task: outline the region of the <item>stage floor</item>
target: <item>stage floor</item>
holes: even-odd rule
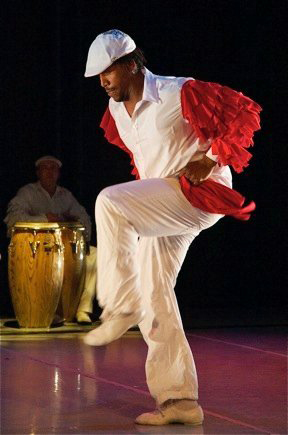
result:
[[[86,346],[82,340],[85,331],[71,325],[64,328],[52,331],[26,332],[1,327],[1,434],[8,434],[123,434],[153,433],[159,434],[287,434],[287,331],[282,327],[228,328],[218,329],[196,329],[186,332],[197,365],[200,389],[200,401],[205,413],[204,425],[196,428],[176,424],[160,427],[135,425],[133,419],[139,414],[154,408],[154,403],[147,390],[144,369],[147,348],[138,331],[130,331],[122,338],[106,347],[97,348]]]

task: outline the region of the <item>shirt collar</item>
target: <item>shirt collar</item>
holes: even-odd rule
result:
[[[144,75],[144,84],[142,100],[159,103],[160,101],[159,95],[156,82],[156,76],[145,67],[142,70],[142,71]]]
[[[39,189],[43,192],[50,197],[49,193],[43,188],[39,180],[36,183],[36,184],[38,188]],[[59,193],[61,189],[60,190],[60,186],[57,185],[56,188],[55,192],[52,198],[57,194]]]

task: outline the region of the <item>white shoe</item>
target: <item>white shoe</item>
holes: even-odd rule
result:
[[[187,424],[195,426],[202,425],[204,418],[203,410],[195,401],[183,399],[184,400],[171,400],[167,401],[165,405],[160,406],[160,408],[152,412],[142,414],[136,418],[135,423],[143,425],[166,425],[172,423],[176,423]]]
[[[84,324],[91,324],[92,322],[90,318],[89,314],[84,311],[79,311],[78,313],[77,311],[76,317],[77,323]]]
[[[94,346],[98,346],[105,345],[119,338],[131,327],[140,323],[144,316],[144,311],[140,310],[129,314],[122,314],[106,319],[101,325],[84,336],[84,342],[89,345]]]

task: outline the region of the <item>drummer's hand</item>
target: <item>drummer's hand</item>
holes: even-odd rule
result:
[[[60,215],[59,215],[52,213],[46,213],[46,216],[48,220],[48,222],[58,222],[63,220]]]
[[[204,155],[202,159],[197,161],[190,162],[180,171],[179,176],[185,175],[184,176],[194,185],[198,185],[202,183],[204,181],[209,178],[214,167],[217,163],[209,158],[205,155]]]

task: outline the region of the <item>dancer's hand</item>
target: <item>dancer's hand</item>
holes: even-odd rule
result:
[[[202,183],[204,181],[209,178],[214,167],[217,163],[209,158],[205,155],[204,155],[202,159],[197,161],[190,162],[180,171],[179,176],[185,175],[184,176],[194,185],[198,185]]]

